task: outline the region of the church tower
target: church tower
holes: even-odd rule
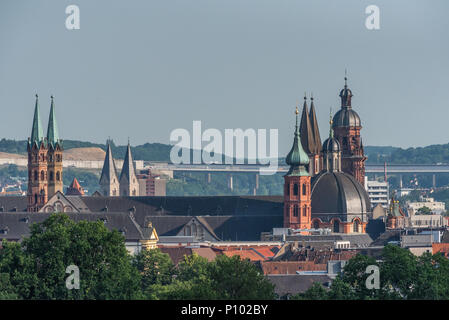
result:
[[[48,155],[47,153],[48,173],[48,198],[50,198],[57,192],[63,192],[63,167],[62,163],[63,151],[62,142],[59,138],[58,128],[55,113],[54,98],[55,97],[51,96],[51,106],[47,133]]]
[[[101,190],[103,196],[120,196],[119,187],[119,181],[117,177],[117,172],[110,145],[110,141],[108,139],[107,144],[107,149],[106,153],[103,167],[101,175],[99,182]]]
[[[286,158],[286,162],[290,167],[289,171],[284,177],[284,228],[301,229],[311,229],[311,177],[306,167],[309,163],[309,157],[302,147],[300,132],[298,124],[298,117],[299,111],[296,107],[296,122],[293,145]]]
[[[127,150],[120,177],[120,194],[123,196],[139,196],[139,185],[138,180],[136,176],[131,151],[129,141],[128,143]]]
[[[342,157],[341,161],[342,171],[352,175],[360,184],[364,185],[365,169],[365,162],[367,158],[365,157],[360,132],[362,128],[359,115],[352,109],[351,102],[353,96],[352,92],[347,85],[347,78],[345,75],[345,84],[339,95],[341,99],[341,108],[335,115],[333,119],[333,126],[335,137],[340,143],[342,153]]]
[[[28,169],[27,212],[37,212],[44,206],[48,199],[47,160],[47,155],[48,151],[47,144],[43,134],[43,130],[40,117],[38,96],[36,93],[35,108],[31,136],[28,140],[27,146],[28,156]]]

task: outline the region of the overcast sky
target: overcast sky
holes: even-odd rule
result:
[[[192,130],[192,120],[201,120],[204,128],[230,128],[279,129],[280,151],[287,152],[292,142],[295,102],[301,101],[305,91],[314,93],[322,139],[328,135],[329,108],[336,110],[340,107],[338,94],[344,84],[344,69],[348,69],[348,84],[354,93],[353,106],[362,118],[362,136],[365,145],[420,146],[449,142],[449,1],[375,0],[318,1],[254,0],[73,0],[69,1],[55,0],[0,0],[0,74],[1,138],[25,139],[30,135],[35,93],[39,94],[43,124],[47,125],[51,93],[55,96],[56,110],[61,137],[103,143],[109,135],[118,143],[125,144],[129,136],[133,145],[149,142],[169,143],[170,131],[177,128]],[[372,3],[380,7],[380,30],[368,30],[365,26],[365,8]],[[67,30],[65,8],[73,3],[80,8],[80,30]]]

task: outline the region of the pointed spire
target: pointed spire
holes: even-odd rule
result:
[[[110,140],[108,138],[107,145],[107,149],[106,153],[103,167],[99,183],[101,185],[105,184],[109,184],[114,178],[117,183],[118,183],[117,174],[115,163],[113,159],[112,152],[110,144]]]
[[[310,122],[310,118],[308,112],[307,99],[305,94],[304,99],[303,110],[301,118],[300,127],[301,143],[306,153],[310,154],[313,153],[314,147],[314,139],[312,130]]]
[[[302,146],[301,142],[301,138],[300,131],[298,126],[298,122],[299,112],[297,105],[295,110],[296,118],[296,122],[293,145],[291,149],[286,158],[286,164],[290,165],[290,169],[287,175],[308,176],[309,174],[305,167],[309,162],[309,158]]]
[[[55,113],[54,98],[55,97],[51,96],[51,106],[48,125],[47,136],[47,140],[50,145],[54,148],[57,143],[59,143],[59,135],[57,123]]]
[[[38,99],[38,95],[36,94],[35,106],[33,122],[30,143],[32,144],[37,143],[38,146],[41,141],[42,141],[44,137],[43,132],[40,116],[39,106]]]
[[[120,182],[124,178],[126,178],[129,183],[134,176],[135,178],[135,173],[133,161],[131,151],[129,140],[128,141],[127,150],[120,177]]]
[[[313,141],[314,141],[312,153],[317,154],[321,153],[320,152],[321,146],[322,145],[320,136],[318,123],[317,120],[316,113],[314,105],[314,100],[313,95],[312,93],[311,100],[311,104],[309,117],[310,119],[311,129],[313,137]]]
[[[330,126],[329,133],[329,138],[333,138],[334,136],[333,122],[332,111],[332,106],[330,109],[330,118],[329,122]]]

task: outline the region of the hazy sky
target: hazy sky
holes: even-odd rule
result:
[[[305,91],[314,93],[322,139],[328,135],[329,108],[336,110],[340,107],[338,94],[344,84],[344,69],[348,69],[348,83],[354,94],[353,106],[362,118],[364,145],[419,146],[449,142],[449,1],[373,0],[320,1],[252,0],[94,0],[48,1],[38,0],[0,0],[0,74],[1,138],[26,139],[30,134],[36,92],[40,94],[41,115],[46,129],[51,95],[54,94],[61,138],[104,142],[109,135],[118,143],[125,144],[129,136],[133,145],[148,142],[168,143],[171,130],[178,128],[192,129],[192,120],[201,120],[204,128],[278,128],[280,136],[280,152],[287,152],[291,145],[294,122],[294,108],[297,98],[301,102]],[[380,30],[368,30],[365,26],[365,8],[372,3],[380,8]],[[65,8],[73,3],[80,8],[80,30],[67,30]]]

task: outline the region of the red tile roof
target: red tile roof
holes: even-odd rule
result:
[[[265,259],[260,255],[255,252],[256,251],[250,250],[223,250],[222,253],[223,254],[229,257],[231,257],[235,255],[237,255],[241,257],[241,259],[248,259],[251,261],[264,261]]]
[[[327,271],[327,264],[316,264],[312,261],[263,261],[259,263],[262,269],[262,270],[265,275],[270,274],[272,275],[277,274],[296,274],[296,271]]]
[[[435,254],[438,252],[441,252],[445,257],[449,258],[449,243],[433,243],[432,246],[432,253]]]

